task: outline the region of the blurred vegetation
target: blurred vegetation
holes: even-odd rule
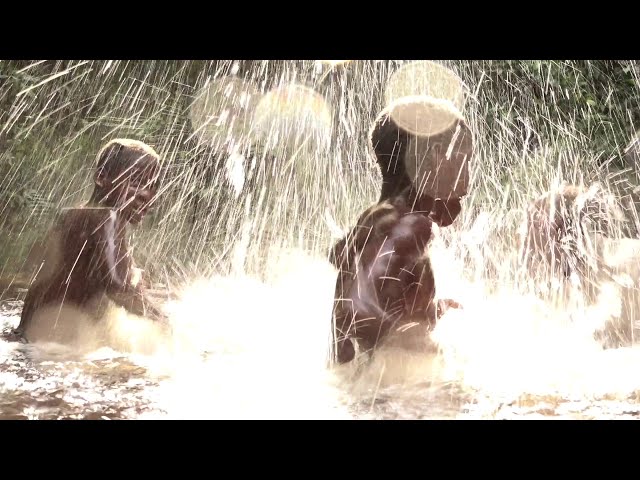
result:
[[[536,131],[546,135],[545,141],[553,141],[557,135],[568,133],[581,135],[585,141],[584,146],[603,160],[615,157],[617,162],[622,165],[622,150],[635,134],[640,116],[640,93],[636,71],[632,62],[611,61],[501,61],[487,62],[480,75],[485,76],[488,84],[485,88],[491,91],[491,96],[503,101],[491,102],[486,112],[488,124],[498,130],[500,124],[518,119],[532,125]]]
[[[282,62],[241,61],[145,61],[93,62],[61,61],[0,61],[0,271],[0,275],[22,269],[29,247],[45,232],[55,210],[87,199],[95,155],[102,144],[114,136],[139,138],[153,146],[164,156],[167,178],[180,171],[180,179],[171,185],[150,221],[147,235],[152,239],[155,224],[179,233],[181,241],[150,243],[143,253],[150,259],[201,249],[204,235],[199,219],[203,215],[220,217],[206,234],[214,237],[222,227],[234,234],[241,229],[240,217],[229,217],[223,206],[234,200],[232,193],[216,185],[223,162],[219,153],[199,147],[193,139],[188,107],[208,78],[254,72],[266,83],[277,82],[283,74]],[[567,161],[580,158],[586,170],[606,164],[618,168],[635,168],[622,153],[635,134],[640,117],[640,92],[636,67],[632,61],[473,61],[449,62],[470,88],[469,115],[482,144],[482,155],[496,188],[504,188],[516,169],[530,169],[522,160],[521,151],[543,151],[538,161],[547,161],[545,146],[566,146],[572,152]],[[356,77],[364,71],[357,66],[338,69],[331,80],[350,91],[350,98],[358,109],[346,112],[363,125],[343,138],[359,138],[381,107],[381,86],[363,89]],[[383,62],[376,74],[380,84],[399,62]],[[310,62],[289,62],[302,78],[310,70]]]

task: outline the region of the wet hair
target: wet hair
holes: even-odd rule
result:
[[[109,178],[113,178],[134,167],[137,170],[145,170],[149,168],[159,169],[159,156],[153,148],[141,141],[129,139],[113,139],[103,146],[97,155],[96,164],[96,176],[105,176]]]

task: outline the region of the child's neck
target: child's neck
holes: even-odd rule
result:
[[[383,179],[382,187],[379,202],[395,197],[400,196],[411,186],[411,182],[404,172],[393,175]]]
[[[117,230],[121,232],[126,232],[128,223],[120,213],[118,207],[110,202],[105,200],[105,196],[103,193],[94,190],[93,194],[85,206],[89,208],[95,208],[110,209],[116,215],[115,218],[117,226]]]
[[[117,210],[117,206],[114,201],[111,201],[109,194],[99,190],[95,188],[86,206],[90,207],[99,208],[107,208]]]

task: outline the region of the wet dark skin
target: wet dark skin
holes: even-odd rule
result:
[[[409,135],[397,127],[390,118],[379,120],[372,133],[374,151],[382,173],[383,181],[379,201],[360,216],[355,226],[330,252],[329,259],[339,271],[336,284],[334,310],[334,360],[339,364],[351,361],[355,356],[355,341],[362,350],[370,352],[387,337],[394,328],[413,322],[427,322],[430,329],[435,325],[436,319],[448,308],[461,308],[457,302],[447,299],[434,302],[436,290],[434,277],[427,251],[434,222],[442,227],[450,226],[461,211],[460,198],[435,199],[421,192],[408,175],[402,158],[409,143]]]
[[[110,171],[104,169],[96,175],[94,192],[91,199],[84,207],[64,210],[49,236],[43,266],[29,290],[25,299],[20,322],[17,332],[28,340],[28,328],[37,310],[43,307],[63,304],[86,309],[94,318],[100,315],[95,310],[96,305],[102,305],[105,297],[132,313],[166,323],[166,317],[145,294],[144,282],[135,282],[135,264],[129,247],[127,227],[129,223],[136,225],[142,220],[156,197],[159,166],[155,157],[138,152],[129,152],[129,158],[136,159]]]

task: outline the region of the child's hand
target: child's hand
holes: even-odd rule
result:
[[[144,271],[144,270],[136,267],[132,267],[130,277],[130,283],[132,287],[137,288],[143,285],[142,283],[142,279]]]
[[[436,303],[436,314],[438,318],[442,317],[449,309],[463,309],[463,306],[458,302],[454,300],[450,299],[439,299]]]
[[[170,321],[168,315],[163,311],[153,302],[148,301],[148,298],[145,304],[145,316],[149,318],[154,321],[159,322],[163,324],[169,325]]]

